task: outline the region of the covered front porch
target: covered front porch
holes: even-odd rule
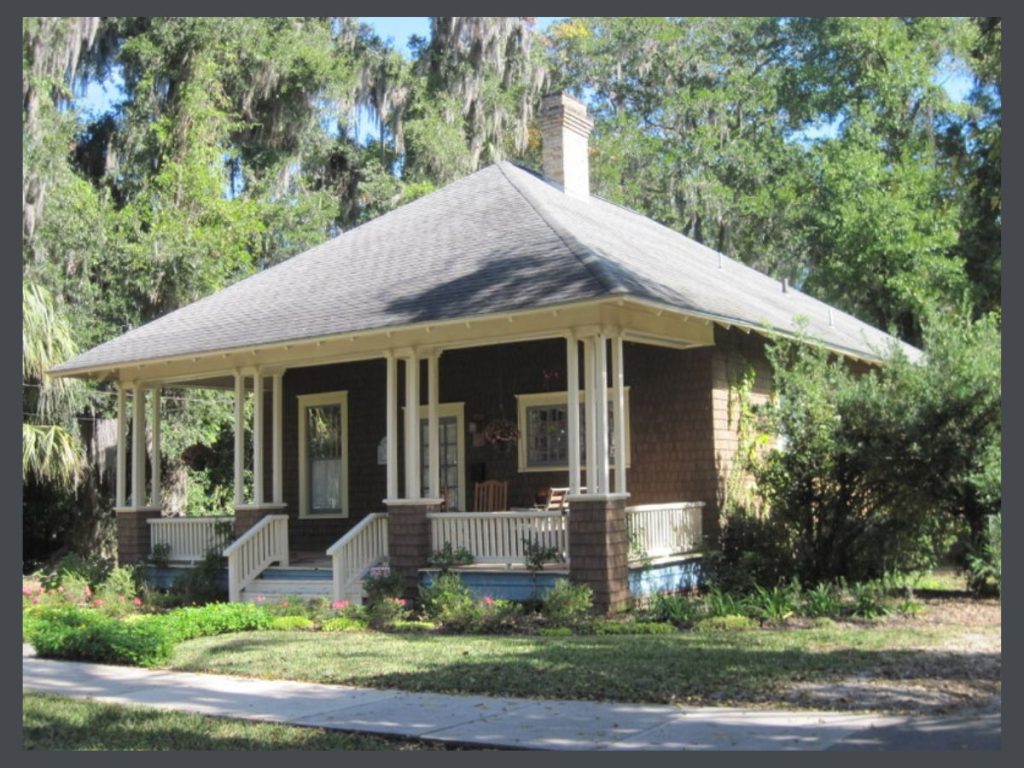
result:
[[[312,345],[301,357],[291,348],[270,353],[248,352],[257,364],[205,372],[126,382],[119,389],[118,514],[122,559],[142,559],[161,547],[174,563],[199,559],[212,547],[227,556],[231,600],[252,598],[268,571],[315,572],[326,595],[325,572],[330,563],[330,594],[336,599],[360,599],[361,582],[370,567],[384,562],[404,576],[412,595],[433,552],[446,546],[471,552],[477,570],[527,572],[524,541],[557,551],[560,563],[548,565],[595,587],[600,605],[618,606],[628,597],[627,566],[693,552],[701,546],[707,502],[715,502],[711,362],[714,327],[697,321],[668,323],[656,309],[600,305],[547,311],[544,318],[526,314],[383,335],[389,348],[359,351],[365,340],[357,336]],[[226,520],[160,517],[159,398],[161,386],[229,386],[235,394],[235,516]],[[506,506],[484,512],[474,510],[474,487],[486,481],[504,483]],[[567,510],[548,510],[536,503],[553,487],[567,487]],[[131,469],[124,458],[131,396]],[[146,411],[151,409],[148,486],[146,466]],[[563,314],[570,325],[553,330],[540,328]],[[244,447],[247,430],[257,448],[247,464]],[[494,424],[511,428],[512,440],[496,438]],[[131,496],[123,493],[130,476]]]

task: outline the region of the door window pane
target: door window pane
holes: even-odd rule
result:
[[[342,437],[341,432],[341,408],[339,404],[307,407],[306,412],[307,456],[309,461],[310,499],[311,512],[341,512]]]

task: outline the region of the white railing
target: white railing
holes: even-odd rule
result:
[[[267,515],[223,551],[223,555],[228,558],[229,598],[230,602],[240,602],[242,590],[271,564],[276,561],[287,567],[289,560],[287,515]]]
[[[528,511],[524,512],[477,512],[427,513],[431,525],[432,550],[441,550],[447,542],[454,549],[464,548],[470,552],[477,563],[525,564],[524,539],[542,548],[555,548],[568,562],[568,534],[566,517],[559,511]]]
[[[176,562],[194,562],[204,559],[209,551],[220,553],[230,543],[234,518],[229,516],[217,517],[182,517],[149,519],[151,552],[155,551],[158,546],[167,548],[168,561]]]
[[[349,599],[355,602],[361,602],[362,596],[361,580],[369,567],[384,560],[388,554],[388,522],[386,513],[370,513],[326,551],[332,558],[333,582],[333,600]]]
[[[702,538],[702,525],[701,518],[704,502],[675,502],[673,503],[641,505],[626,508],[627,529],[629,534],[631,560],[662,557],[696,551],[700,547]]]

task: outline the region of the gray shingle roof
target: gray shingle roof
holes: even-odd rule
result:
[[[719,254],[639,214],[594,197],[580,199],[565,195],[557,185],[505,161],[488,167],[275,266],[100,345],[53,369],[55,374],[132,364],[151,360],[532,308],[616,295],[646,299],[692,313],[758,329],[793,333],[797,316],[807,319],[806,332],[830,347],[862,357],[877,358],[893,341],[892,337],[834,308],[830,326],[827,305],[792,288],[784,293],[778,281]],[[915,358],[918,350],[902,345]]]

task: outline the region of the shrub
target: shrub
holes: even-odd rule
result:
[[[433,622],[416,620],[406,620],[400,619],[392,622],[390,626],[390,630],[395,632],[414,633],[418,633],[431,632],[437,629],[437,625]]]
[[[96,590],[93,604],[108,614],[116,616],[123,616],[134,612],[141,608],[143,603],[138,595],[139,587],[139,574],[135,568],[124,566],[112,570],[106,579]]]
[[[269,629],[281,631],[306,631],[315,629],[314,622],[305,616],[289,615],[285,616],[272,616]]]
[[[475,626],[475,631],[483,633],[504,633],[518,630],[524,614],[524,608],[522,604],[508,600],[496,600],[486,596],[481,602],[479,613],[479,619]]]
[[[701,632],[732,631],[743,631],[757,629],[757,622],[753,619],[747,616],[741,615],[720,615],[705,618],[696,625],[696,629]]]
[[[1001,514],[996,514],[988,518],[984,543],[976,554],[969,554],[967,558],[969,579],[967,584],[971,590],[979,594],[988,594],[1001,595]]]
[[[174,605],[200,605],[227,601],[227,590],[221,584],[224,565],[224,558],[215,552],[210,552],[200,563],[176,577],[168,593],[168,599]]]
[[[798,606],[800,588],[798,583],[791,583],[787,585],[781,585],[768,589],[759,585],[755,586],[754,592],[748,599],[749,606],[754,615],[765,621],[781,622],[795,614]]]
[[[41,657],[106,663],[151,666],[166,662],[170,657],[175,641],[165,622],[154,616],[139,617],[136,621],[121,621],[92,610],[77,608],[62,608],[39,613],[26,623],[25,637]]]
[[[801,612],[808,617],[830,617],[839,615],[842,610],[842,601],[840,592],[832,583],[820,582],[813,589],[807,590],[803,593]]]
[[[475,560],[473,554],[462,546],[455,550],[451,543],[446,541],[440,550],[436,550],[428,557],[428,564],[433,567],[439,568],[442,574],[447,574],[452,567],[468,565],[472,564]]]
[[[673,634],[677,632],[676,626],[672,623],[656,622],[616,621],[602,619],[594,622],[593,627],[594,633],[598,635],[642,635]]]
[[[650,614],[655,622],[665,622],[677,626],[687,626],[693,624],[699,616],[700,610],[699,604],[684,595],[675,595],[659,593],[651,599]]]
[[[420,587],[420,605],[425,615],[456,631],[464,630],[476,623],[480,615],[471,593],[456,573],[441,573],[429,587]]]
[[[368,620],[369,626],[375,629],[384,629],[389,628],[397,621],[404,620],[407,616],[406,603],[404,599],[396,597],[385,597],[370,605],[368,612]]]
[[[164,543],[153,544],[148,560],[155,568],[165,569],[169,567],[171,550],[170,544]]]
[[[876,581],[856,583],[850,589],[853,603],[850,613],[854,616],[866,619],[873,619],[886,615],[889,611],[886,602],[884,591],[880,584]]]
[[[182,641],[195,638],[244,631],[263,630],[271,628],[272,617],[264,608],[248,603],[214,603],[203,606],[180,608],[158,617],[164,621],[176,640]]]
[[[100,585],[107,578],[113,567],[113,560],[96,555],[83,556],[77,553],[69,553],[62,558],[53,569],[42,575],[41,581],[43,586],[49,590],[55,589],[65,584],[66,580],[70,579],[76,583],[83,583],[93,589]]]
[[[362,583],[367,596],[367,603],[371,606],[388,598],[401,598],[405,590],[405,582],[403,576],[397,571],[390,570],[379,575],[366,577]]]
[[[567,637],[572,635],[573,633],[572,629],[568,627],[542,627],[537,630],[539,636],[554,637]]]
[[[575,584],[565,579],[558,579],[542,601],[541,613],[551,626],[574,626],[590,618],[593,607],[593,592],[589,586],[581,584]]]
[[[703,601],[704,611],[706,615],[714,617],[747,615],[751,610],[748,600],[743,596],[723,591],[717,587],[713,587],[705,596]]]
[[[337,616],[339,617],[329,618],[324,620],[321,625],[321,631],[332,632],[361,631],[367,629],[367,620],[348,616]]]

